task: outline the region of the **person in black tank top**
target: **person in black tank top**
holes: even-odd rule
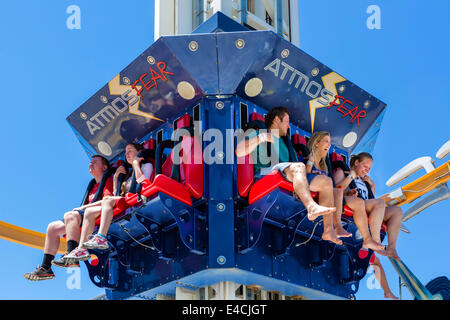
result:
[[[351,171],[355,173],[355,180],[349,186],[358,197],[364,199],[365,207],[369,217],[369,224],[372,235],[375,241],[380,242],[380,232],[383,222],[386,224],[388,243],[386,250],[376,251],[382,255],[389,256],[400,261],[396,248],[397,240],[401,224],[402,214],[401,208],[396,206],[390,206],[386,207],[385,200],[375,198],[375,184],[368,175],[373,163],[373,157],[368,153],[363,152],[357,155],[352,155],[350,162]]]
[[[355,170],[350,170],[350,172],[344,172],[343,169],[338,167],[333,170],[333,177],[337,187],[341,189],[344,193],[343,203],[353,211],[353,219],[363,239],[363,248],[370,249],[379,252],[384,251],[384,247],[379,239],[379,234],[377,239],[374,234],[371,235],[369,228],[369,222],[368,215],[366,212],[366,204],[363,198],[359,197],[356,189],[352,188],[353,180],[356,176]],[[376,211],[372,213],[374,216],[383,212]],[[341,217],[339,214],[339,221]]]

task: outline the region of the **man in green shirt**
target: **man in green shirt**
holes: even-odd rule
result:
[[[265,118],[265,124],[268,129],[268,132],[260,131],[254,131],[247,136],[244,140],[238,143],[236,150],[236,156],[241,157],[251,154],[254,162],[255,173],[265,175],[275,170],[279,170],[286,180],[293,183],[294,192],[298,195],[308,212],[308,220],[314,220],[320,216],[332,214],[337,210],[334,206],[333,187],[333,183],[330,177],[323,175],[317,175],[308,183],[306,176],[306,168],[304,164],[300,162],[289,162],[289,150],[281,137],[287,136],[289,127],[289,110],[285,107],[275,107],[270,110]],[[333,232],[322,234],[322,239],[338,243],[342,243]],[[269,142],[275,145],[270,159],[267,154],[267,150],[261,147],[265,146],[264,142]],[[319,204],[314,201],[311,195],[311,191],[320,193]]]

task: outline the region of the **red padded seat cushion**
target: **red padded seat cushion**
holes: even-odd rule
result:
[[[265,196],[279,187],[291,192],[294,190],[291,182],[286,181],[280,172],[276,170],[265,176],[253,184],[250,191],[249,196],[249,204],[253,203]]]
[[[180,172],[181,180],[185,185],[192,196],[197,199],[203,195],[204,187],[203,181],[204,179],[202,146],[196,137],[184,136],[182,140],[181,147],[181,159]]]
[[[146,197],[150,197],[158,192],[162,192],[169,196],[186,204],[192,206],[191,196],[187,188],[182,184],[162,174],[158,174],[154,179],[153,183],[145,185],[141,190],[141,194]]]
[[[238,189],[239,195],[246,198],[253,184],[254,180],[254,170],[252,156],[248,155],[243,157],[238,157],[237,162],[237,173]]]
[[[250,121],[259,120],[263,121],[264,123],[265,121],[265,117],[256,112],[254,112],[250,114]]]
[[[293,145],[300,144],[304,145],[306,146],[307,144],[306,139],[302,136],[299,134],[294,134],[292,137],[292,143]]]
[[[335,152],[333,152],[330,157],[331,162],[342,161],[342,162],[344,161],[342,156],[338,154]]]

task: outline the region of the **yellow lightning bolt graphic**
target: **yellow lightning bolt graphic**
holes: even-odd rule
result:
[[[340,82],[346,81],[346,79],[335,72],[332,72],[322,77],[323,85],[324,83],[324,88],[328,90],[333,93],[333,95],[332,100],[337,95],[336,84]],[[321,100],[320,96],[319,98],[313,99],[309,101],[310,108],[311,124],[311,134],[314,130],[315,118],[316,110],[320,108],[326,107],[330,104],[324,105],[317,100]]]
[[[140,98],[135,89],[133,89],[131,85],[121,85],[120,82],[120,73],[112,79],[108,84],[110,93],[112,95],[121,95],[130,89],[135,91],[137,99],[139,100],[132,105],[130,105],[130,101],[128,102],[129,112],[136,115],[157,120],[164,122],[166,121],[160,119],[153,116],[153,114],[144,112],[140,110],[139,111],[139,106]],[[141,89],[141,86],[136,86],[137,89]]]

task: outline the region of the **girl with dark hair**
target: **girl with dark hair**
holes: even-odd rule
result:
[[[338,185],[345,189],[348,187],[350,188],[349,192],[354,195],[364,200],[365,207],[368,217],[368,222],[373,239],[378,243],[381,243],[380,237],[380,233],[383,222],[386,222],[387,230],[388,245],[386,250],[376,250],[376,252],[382,255],[391,257],[397,260],[400,259],[396,250],[396,244],[401,224],[402,212],[401,208],[396,206],[386,206],[384,199],[375,198],[375,184],[368,175],[373,163],[373,157],[368,153],[363,152],[357,155],[352,155],[350,162],[350,172],[346,175],[342,169],[338,169],[335,174],[335,179]]]

